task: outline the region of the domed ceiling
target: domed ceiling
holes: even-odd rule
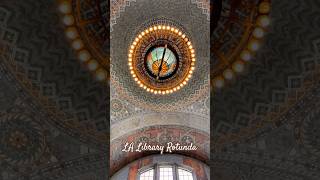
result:
[[[168,124],[184,125],[189,126],[193,123],[191,117],[184,121],[183,118],[189,115],[196,118],[200,124],[195,127],[200,129],[204,129],[209,133],[209,62],[209,5],[207,1],[202,2],[184,1],[162,1],[159,5],[159,1],[149,1],[140,0],[136,1],[129,1],[125,4],[115,1],[111,5],[111,44],[111,139],[115,138],[120,131],[126,132],[149,125]],[[162,76],[162,72],[157,74],[160,64],[153,63],[157,68],[153,71],[151,65],[145,64],[148,57],[148,53],[153,53],[153,59],[159,62],[163,59],[170,58],[168,53],[172,52],[176,65],[176,69],[172,69],[170,74]],[[137,15],[136,12],[145,12]],[[168,49],[166,52],[161,49]],[[138,62],[145,62],[139,65]],[[151,73],[155,71],[155,76]],[[159,55],[156,54],[158,49]],[[199,28],[192,28],[195,26]]]
[[[11,72],[6,77],[16,80],[15,88],[24,90],[32,100],[30,102],[34,111],[40,111],[46,117],[45,120],[51,123],[72,136],[83,136],[84,139],[90,139],[97,143],[101,140],[106,140],[105,134],[108,130],[105,110],[107,107],[106,101],[108,90],[106,83],[100,83],[93,78],[85,70],[86,66],[80,66],[76,53],[70,47],[64,34],[64,26],[61,22],[58,12],[58,4],[53,2],[45,6],[51,10],[51,14],[39,11],[40,16],[51,18],[52,22],[37,20],[37,14],[32,15],[27,18],[19,18],[30,12],[29,8],[34,4],[15,3],[9,4],[4,3],[2,10],[3,17],[1,46],[3,50],[2,63],[4,69]],[[27,11],[19,12],[14,12],[14,9],[25,8]],[[35,24],[27,24],[32,22]]]
[[[164,0],[160,2],[155,0],[123,1],[115,1],[111,3],[111,38],[110,59],[111,112],[111,173],[113,174],[132,160],[146,155],[149,153],[125,153],[120,151],[125,142],[129,141],[162,144],[170,140],[174,142],[187,142],[191,141],[197,144],[201,149],[195,153],[189,153],[188,156],[195,156],[204,161],[209,160],[209,110],[210,106],[209,93],[210,44],[209,19],[209,1],[186,1],[182,0],[176,1]]]
[[[209,22],[206,15],[202,13],[202,9],[197,7],[195,3],[181,1],[173,2],[165,1],[158,6],[156,1],[136,1],[138,2],[133,2],[121,12],[116,24],[112,26],[111,39],[111,85],[112,89],[117,89],[117,94],[123,94],[132,100],[131,102],[135,104],[141,104],[140,107],[147,109],[164,109],[168,110],[173,108],[177,109],[180,104],[189,104],[193,101],[187,99],[193,98],[193,100],[205,93],[203,89],[208,88],[208,75],[206,69],[208,70],[209,60],[209,34],[208,30]],[[127,64],[127,59],[128,50],[132,42],[139,32],[140,32],[153,24],[166,24],[181,27],[181,29],[186,29],[186,33],[190,33],[190,39],[194,45],[198,60],[196,64],[196,69],[201,69],[204,71],[194,71],[194,76],[185,88],[181,88],[180,92],[160,97],[150,93],[146,93],[138,88],[134,81],[132,81],[130,72],[124,64]],[[145,12],[138,16],[132,13],[140,12]],[[191,8],[191,12],[184,11],[185,8]],[[192,28],[192,25],[198,25],[198,29]],[[171,10],[170,7],[175,7],[175,11]],[[192,87],[197,88],[198,92],[191,92],[196,91]],[[168,8],[167,4],[174,4]],[[200,24],[207,24],[207,26],[200,26]],[[194,12],[192,17],[189,13]],[[144,6],[139,6],[139,4],[144,4]]]
[[[211,99],[213,109],[211,116],[211,151],[213,160],[211,172],[215,178],[224,179],[237,179],[241,177],[248,179],[318,179],[320,175],[317,151],[317,143],[315,139],[310,139],[317,137],[316,132],[311,126],[317,127],[315,120],[319,95],[318,89],[319,51],[319,26],[317,22],[319,18],[320,7],[318,1],[288,1],[272,0],[270,9],[268,27],[264,28],[263,38],[259,39],[257,49],[249,56],[241,53],[235,62],[239,60],[243,63],[242,70],[238,72],[236,67],[231,63],[231,70],[234,72],[232,78],[228,78],[225,73],[211,84],[215,86]],[[234,8],[222,8],[222,15],[216,30],[218,32],[226,17],[232,19],[230,14]],[[246,53],[251,51],[250,40],[248,46],[242,46]],[[260,13],[266,13],[267,8],[264,4],[262,9],[255,9]],[[233,0],[235,7],[241,7],[242,1],[238,4]],[[213,55],[219,49],[214,46]],[[216,78],[216,73],[211,76]],[[258,24],[254,23],[255,29]],[[230,15],[223,15],[225,13]]]
[[[54,0],[37,2],[29,0],[25,1],[0,1],[0,79],[1,83],[0,104],[0,179],[42,179],[46,176],[53,177],[44,173],[54,174],[58,163],[63,170],[63,164],[69,160],[69,164],[78,164],[84,156],[92,165],[96,162],[91,158],[98,156],[103,160],[103,154],[107,146],[109,128],[108,127],[109,122],[106,118],[107,114],[109,90],[106,82],[101,81],[106,79],[106,71],[92,68],[87,63],[80,63],[83,56],[80,52],[73,48],[66,30],[70,21],[74,23],[73,19],[63,19],[60,3]],[[106,163],[100,163],[99,168],[89,170],[78,176],[80,179],[95,171],[97,178],[103,177],[106,170]],[[42,167],[53,168],[45,173]],[[72,178],[77,173],[68,176]],[[90,61],[95,59],[90,56]]]
[[[72,0],[24,1],[2,0],[0,4],[0,72],[0,179],[8,180],[27,179],[106,179],[108,169],[108,155],[106,151],[109,138],[118,141],[127,138],[135,137],[146,141],[148,137],[136,136],[141,132],[148,132],[172,128],[182,133],[177,135],[167,131],[163,134],[157,134],[158,141],[167,138],[181,139],[188,141],[202,136],[200,158],[204,159],[211,152],[211,175],[217,179],[319,179],[319,111],[319,87],[320,27],[319,23],[320,5],[317,0],[292,1],[288,0],[222,0],[220,17],[213,32],[209,32],[210,9],[208,0],[161,1],[145,0],[118,0],[108,1]],[[154,24],[166,24],[185,32],[193,46],[196,58],[195,70],[186,85],[174,93],[157,96],[138,86],[129,70],[128,61],[129,46],[142,31]],[[109,101],[109,94],[111,98],[110,105],[111,127],[118,130],[109,136],[109,121],[108,117]],[[110,84],[112,88],[109,93],[108,75],[111,61]],[[211,132],[207,121],[211,112]],[[211,151],[209,148],[208,132],[211,134]],[[209,82],[212,88],[211,100],[209,97]],[[108,6],[111,6],[109,22],[108,17]],[[210,33],[212,42],[210,51],[209,40]],[[212,59],[209,67],[209,53]],[[111,52],[107,45],[111,42]]]

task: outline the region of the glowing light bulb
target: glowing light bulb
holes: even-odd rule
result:
[[[244,64],[240,61],[238,61],[234,63],[233,66],[234,71],[239,73],[243,71],[244,69]]]
[[[64,16],[62,20],[65,25],[69,26],[74,24],[74,19],[72,15],[68,15]]]
[[[233,71],[230,69],[226,69],[228,70],[225,70],[223,74],[224,78],[229,80],[233,79],[234,75]]]
[[[251,40],[249,44],[249,47],[248,48],[252,51],[256,51],[260,48],[260,44],[259,41],[255,40]]]
[[[71,7],[69,3],[67,2],[62,2],[59,6],[59,11],[66,14],[71,12]]]
[[[83,46],[83,44],[81,40],[79,39],[77,39],[72,42],[72,47],[76,50],[78,50],[82,48]]]
[[[98,64],[96,60],[90,60],[88,63],[88,68],[90,71],[94,71],[98,68]]]
[[[95,75],[97,80],[100,81],[101,81],[105,80],[106,76],[106,73],[102,70],[104,69],[99,69],[97,70]]]
[[[270,3],[268,2],[262,2],[261,4],[260,2],[259,8],[259,12],[264,14],[269,13],[271,8],[270,7]]]
[[[253,32],[253,36],[257,38],[262,38],[264,35],[264,30],[262,28],[258,27],[256,28],[255,28]]]
[[[242,51],[242,52],[240,56],[242,60],[243,59],[245,61],[250,61],[252,57],[250,52],[246,50]]]
[[[221,77],[219,77],[215,79],[214,82],[214,86],[218,88],[222,88],[224,85],[224,79]]]
[[[67,29],[65,33],[66,33],[66,37],[70,39],[74,39],[78,36],[78,32],[77,32],[76,28],[72,27],[68,28]]]
[[[88,51],[84,50],[83,50],[79,52],[78,56],[80,61],[83,62],[88,61],[90,58],[91,57]]]
[[[268,16],[264,15],[263,15],[259,17],[258,20],[258,24],[263,27],[266,27],[270,25],[270,18]]]

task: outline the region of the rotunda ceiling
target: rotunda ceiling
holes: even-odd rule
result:
[[[261,177],[298,179],[305,178],[319,179],[319,151],[317,138],[317,112],[310,113],[319,105],[319,85],[320,29],[318,17],[320,6],[317,0],[294,1],[286,0],[233,0],[223,1],[220,17],[215,30],[210,33],[213,37],[212,48],[208,52],[210,31],[202,24],[209,25],[209,1],[205,0],[175,1],[165,0],[160,5],[155,0],[111,0],[111,25],[109,30],[105,11],[109,1],[88,1],[82,0],[58,1],[52,0],[42,1],[27,0],[23,1],[1,0],[0,5],[0,55],[1,89],[0,100],[1,122],[4,126],[5,140],[12,146],[0,147],[9,165],[33,165],[55,161],[48,150],[52,147],[55,131],[42,130],[42,123],[48,123],[60,132],[57,142],[69,136],[89,146],[97,147],[104,151],[109,130],[106,110],[109,105],[108,76],[108,36],[111,31],[111,87],[111,119],[114,126],[130,121],[136,124],[131,130],[136,133],[144,130],[135,117],[145,114],[151,119],[160,109],[168,111],[172,109],[179,113],[171,125],[177,125],[190,114],[204,122],[208,120],[210,109],[212,107],[211,134],[214,139],[211,151],[215,153],[213,167],[217,169],[213,176],[223,179],[242,177],[256,179]],[[194,49],[196,58],[195,69],[187,84],[177,92],[156,96],[139,87],[130,73],[128,63],[128,53],[135,37],[153,23],[162,23],[181,29],[188,37]],[[63,176],[60,171],[68,163],[74,165],[64,169],[74,174],[81,172],[82,167],[79,162],[89,162],[95,165],[90,168],[106,167],[106,154],[99,153],[80,157],[79,152],[74,153],[72,147],[80,150],[80,145],[68,146],[69,140],[61,144],[67,147],[75,159],[61,163],[69,154],[61,154],[58,164],[52,164],[32,175],[30,179],[42,179],[46,176]],[[33,122],[32,118],[11,117],[10,113],[22,110],[26,109],[42,120]],[[153,62],[148,68],[156,76],[170,77],[176,69],[152,68]],[[186,136],[190,126],[194,126],[196,132],[208,124],[195,125],[188,119],[182,123]],[[210,68],[214,92],[211,97],[212,106],[208,96]],[[14,161],[21,148],[31,149],[21,158],[25,161]],[[165,65],[173,64],[181,59],[178,54],[173,60],[165,60]],[[163,124],[168,122],[168,117],[157,116]],[[211,50],[214,61],[209,68],[209,55]],[[210,148],[203,143],[207,158]],[[24,170],[13,168],[19,172],[30,172],[33,168]],[[53,149],[53,154],[58,154],[64,150]],[[284,168],[273,165],[283,161]],[[93,177],[89,171],[85,174],[81,177]],[[28,129],[19,128],[22,121]],[[162,125],[150,122],[148,126]],[[150,51],[151,55],[162,50]],[[179,51],[171,47],[169,52]],[[205,132],[207,141],[208,132],[208,126]],[[104,170],[99,169],[99,174],[104,174]],[[35,142],[27,146],[28,140]],[[123,129],[118,136],[125,134]],[[21,132],[13,133],[17,129]]]
[[[319,49],[319,36],[317,35],[320,27],[316,25],[316,19],[312,18],[312,14],[318,12],[317,9],[313,9],[308,6],[300,6],[298,2],[272,0],[271,4],[269,17],[270,19],[270,26],[265,30],[264,39],[260,45],[259,50],[255,52],[255,56],[250,56],[251,60],[250,65],[246,67],[241,75],[231,81],[223,88],[215,89],[211,100],[213,108],[211,124],[213,124],[211,131],[214,138],[213,143],[215,147],[219,147],[237,142],[245,141],[268,132],[281,126],[290,119],[290,114],[295,112],[301,102],[308,98],[308,94],[313,92],[317,81]],[[267,5],[259,6],[259,12],[267,12]],[[228,9],[222,9],[222,14],[230,12]],[[219,31],[221,24],[216,28]],[[311,13],[298,13],[303,11]],[[315,4],[312,0],[308,3]],[[306,24],[314,25],[312,27]]]
[[[65,34],[65,26],[60,16],[60,12],[61,4],[55,1],[36,3],[29,1],[17,2],[5,1],[0,3],[1,21],[0,25],[1,33],[0,49],[1,47],[0,65],[4,73],[3,79],[8,79],[14,82],[14,87],[19,93],[20,98],[27,99],[25,103],[29,105],[32,110],[36,112],[48,122],[62,131],[85,142],[91,143],[100,148],[104,146],[101,142],[107,141],[107,130],[106,109],[108,104],[107,97],[109,93],[106,82],[102,83],[97,81],[85,70],[87,66],[78,62],[77,51],[72,50]],[[42,10],[34,12],[34,8]],[[7,97],[13,96],[8,92]]]
[[[111,38],[111,88],[120,95],[122,99],[138,106],[138,108],[159,111],[173,111],[192,104],[196,101],[208,95],[209,89],[209,24],[208,17],[204,10],[209,4],[204,3],[203,8],[199,8],[196,3],[189,1],[171,1],[163,0],[160,5],[158,1],[153,0],[149,1],[139,0],[135,2],[131,1],[120,10],[116,18],[112,17],[117,22],[112,25]],[[155,81],[152,73],[147,73],[149,69],[141,65],[135,63],[137,58],[144,58],[149,49],[158,44],[164,46],[166,43],[170,51],[176,52],[174,54],[177,63],[176,70],[172,69],[171,76],[165,79],[161,78]],[[117,1],[110,5],[114,11],[119,5]],[[143,44],[138,44],[139,36],[141,37]],[[150,31],[151,26],[153,30],[147,34],[146,30]],[[126,65],[129,63],[130,70]],[[159,58],[155,58],[161,60],[160,53]],[[134,48],[138,47],[139,51]],[[139,14],[136,12],[144,12]],[[164,30],[161,26],[165,26]],[[115,95],[110,96],[115,98]],[[134,49],[131,50],[132,45]]]

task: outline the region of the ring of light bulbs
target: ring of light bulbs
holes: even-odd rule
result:
[[[108,79],[108,73],[103,67],[94,57],[90,52],[85,46],[83,41],[82,40],[79,32],[77,27],[77,23],[73,13],[72,10],[72,0],[61,0],[63,1],[59,1],[59,4],[58,9],[61,14],[62,22],[65,26],[65,35],[70,41],[72,49],[73,48],[77,55],[79,62],[84,65],[89,72],[91,72],[98,81],[104,81]]]
[[[243,73],[245,64],[250,61],[257,50],[259,50],[261,43],[266,31],[266,29],[270,24],[270,19],[269,15],[271,7],[271,3],[270,0],[262,0],[258,7],[259,14],[257,18],[256,25],[248,42],[247,47],[240,54],[240,59],[236,61],[232,64],[231,68],[226,69],[221,75],[213,79],[213,87],[217,89],[224,87],[226,81],[234,79],[235,73]],[[65,33],[66,37],[70,40],[72,48],[76,51],[79,61],[85,65],[89,71],[93,73],[97,80],[102,81],[107,79],[107,73],[99,63],[92,56],[90,52],[86,49],[77,29],[76,25],[76,21],[72,13],[71,0],[64,0],[60,1],[58,7],[59,11],[62,15],[62,21],[65,26]],[[163,91],[150,88],[143,84],[137,80],[138,85],[143,88],[152,93],[157,94],[167,94],[172,93],[178,90],[188,83],[186,81],[183,82],[177,87],[169,90]],[[174,27],[170,27],[168,30],[174,29],[172,30],[178,33],[181,37],[184,35],[181,31]],[[140,33],[137,38],[140,39],[150,30],[146,29],[146,30]],[[151,27],[154,30],[159,30],[165,25],[159,25],[161,28],[155,27],[157,26]],[[187,79],[190,79],[189,76],[191,77],[192,73],[190,73]],[[192,46],[190,40],[187,44]],[[131,73],[135,80],[136,80],[133,73]],[[135,45],[136,41],[134,41],[132,45]],[[167,29],[166,25],[164,29]],[[193,55],[194,51],[192,47]]]
[[[268,26],[270,25],[271,21],[269,15],[271,8],[271,4],[270,0],[265,0],[261,1],[258,7],[258,14],[255,27],[254,28],[248,41],[247,46],[247,47],[243,49],[241,53],[239,55],[239,60],[237,60],[230,66],[232,67],[227,69],[219,76],[214,78],[213,81],[213,87],[216,89],[220,89],[224,87],[226,81],[229,81],[233,79],[236,73],[241,73],[243,72],[245,68],[245,64],[251,61],[256,51],[258,51],[261,46],[261,44],[262,40],[265,35]]]
[[[157,24],[149,27],[144,30],[138,34],[132,43],[129,49],[128,56],[128,67],[133,79],[137,84],[137,85],[145,90],[150,93],[152,93],[158,95],[164,95],[173,93],[179,90],[185,86],[191,78],[193,73],[195,69],[195,63],[196,59],[195,55],[195,51],[190,40],[185,33],[184,33],[179,29],[173,26],[161,24]],[[139,42],[143,41],[143,39],[147,34],[152,33],[157,31],[164,31],[171,32],[183,39],[184,43],[188,46],[188,50],[190,54],[191,59],[191,63],[190,68],[186,77],[176,86],[169,89],[157,89],[146,84],[145,84],[139,79],[133,66],[133,53],[134,53]]]

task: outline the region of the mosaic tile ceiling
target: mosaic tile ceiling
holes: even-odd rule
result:
[[[116,94],[112,94],[112,97],[121,96],[121,100],[126,101],[141,109],[156,111],[174,111],[188,107],[198,100],[201,101],[208,96],[209,88],[209,24],[205,10],[205,3],[203,7],[197,6],[197,3],[190,1],[165,1],[159,5],[157,1],[128,1],[123,7],[119,5],[120,1],[114,1],[111,7],[114,11],[118,8],[117,16],[112,18],[116,22],[112,25],[111,40],[111,87]],[[160,98],[152,93],[147,93],[136,84],[127,68],[122,65],[127,64],[128,54],[131,44],[139,34],[152,25],[163,24],[175,27],[179,29],[189,36],[196,54],[196,58],[195,69],[191,78],[183,78],[189,81],[182,84],[187,84],[177,92],[172,92],[168,89],[160,92],[160,94],[166,94]],[[135,14],[143,11],[144,13],[137,16]],[[200,27],[197,29],[191,28],[194,26]],[[167,8],[171,8],[175,7],[175,10]],[[185,10],[190,8],[190,12]],[[171,88],[173,91],[178,89]]]
[[[54,0],[42,1],[27,0],[23,1],[4,0],[0,1],[0,67],[1,79],[0,110],[1,124],[5,129],[6,138],[1,139],[0,154],[1,159],[0,170],[2,179],[14,180],[21,179],[92,179],[96,180],[105,179],[107,155],[103,153],[108,133],[106,115],[108,92],[107,84],[100,82],[107,79],[105,68],[102,60],[92,54],[107,55],[103,48],[107,43],[106,32],[114,32],[111,40],[120,39],[118,43],[130,41],[114,34],[121,33],[120,29],[127,29],[126,19],[134,18],[145,19],[131,26],[128,37],[132,37],[147,20],[148,13],[133,14],[143,5],[147,5],[152,1],[140,0],[133,1],[129,0],[110,1],[114,4],[111,10],[111,30],[106,31],[103,26],[89,25],[90,21],[85,21],[85,27],[92,33],[89,39],[86,33],[75,27],[77,31],[67,28],[80,22],[78,15],[70,19],[68,9],[59,9],[59,2]],[[320,7],[319,1],[315,0],[294,1],[290,0],[272,0],[268,16],[270,25],[264,31],[259,47],[241,73],[231,80],[225,81],[223,87],[214,91],[211,101],[214,108],[211,133],[214,139],[212,148],[210,152],[214,152],[212,165],[215,170],[213,176],[220,179],[278,179],[316,180],[320,179],[319,146],[319,106],[320,98],[319,85],[320,29],[318,16]],[[166,1],[172,9],[179,8],[184,9],[178,12],[192,14],[197,21],[190,21],[182,19],[168,19],[187,29],[194,23],[205,24],[209,21],[208,1],[190,0],[182,3],[175,1]],[[218,36],[221,31],[227,35],[234,30],[220,31],[226,28],[225,22],[235,20],[229,17],[240,8],[241,16],[250,11],[250,6],[244,6],[250,2],[257,6],[261,1],[227,0],[223,2],[221,17],[214,34]],[[139,108],[116,96],[111,102],[112,114],[116,123],[136,114],[152,111]],[[184,108],[181,112],[190,112],[201,117],[208,117],[210,100],[207,98]],[[71,9],[80,2],[82,8],[88,11],[104,9],[108,1],[100,1],[101,5],[97,6],[95,1],[73,1]],[[192,42],[199,47],[196,51],[199,56],[206,57],[205,45],[210,43],[208,37],[198,37],[204,41]],[[229,36],[218,50],[229,50],[236,38]],[[76,48],[98,38],[99,40],[91,46],[86,46],[84,53]],[[99,20],[91,21],[99,24],[109,23],[103,20],[106,15],[102,13]],[[194,87],[194,93],[200,93],[195,89],[210,82],[203,81]],[[23,149],[28,150],[21,156],[15,156]],[[127,49],[125,48],[123,61],[127,61]],[[209,74],[199,74],[204,80]],[[268,10],[263,4],[262,13]],[[261,35],[261,31],[257,30],[255,36]],[[81,41],[71,44],[81,36]],[[20,126],[22,121],[27,129]],[[89,18],[90,13],[83,17]],[[176,23],[180,21],[188,24]],[[237,30],[234,34],[239,35]],[[187,31],[192,34],[192,30]]]

